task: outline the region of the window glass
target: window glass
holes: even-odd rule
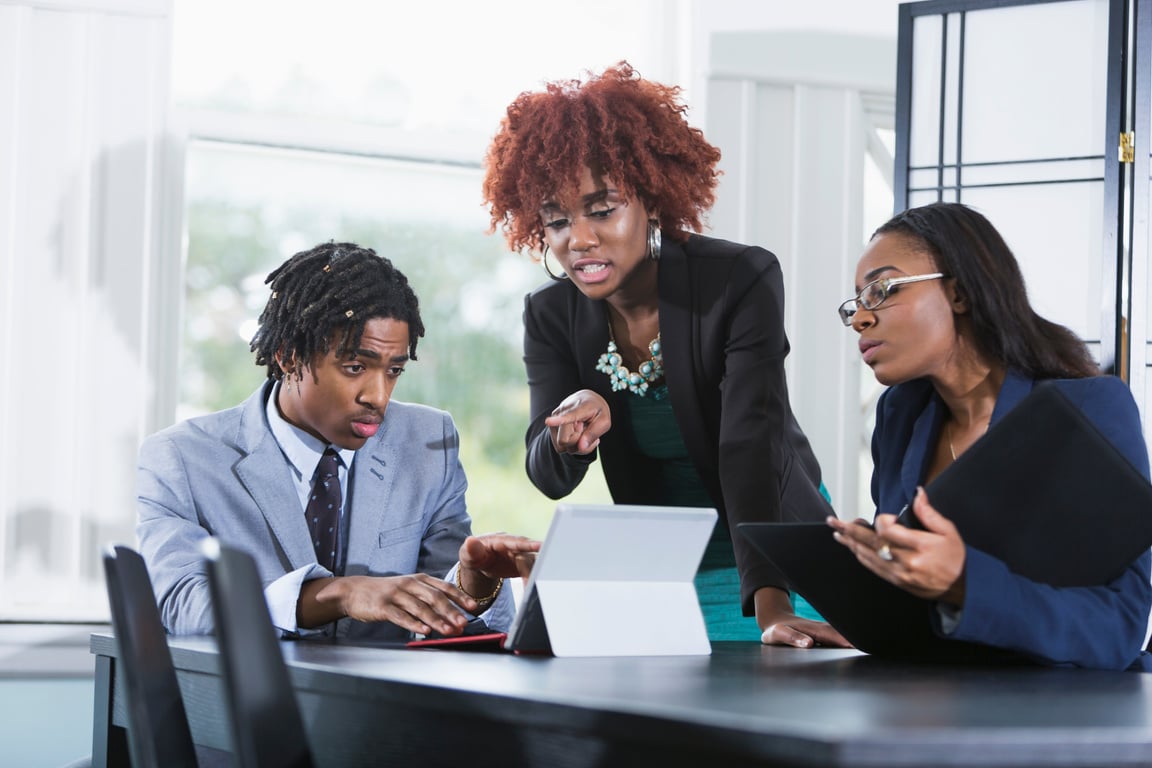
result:
[[[487,215],[479,203],[480,169],[200,141],[190,145],[187,164],[187,288],[181,366],[181,418],[234,405],[250,395],[265,378],[248,346],[267,298],[266,275],[291,254],[331,239],[362,244],[391,259],[408,277],[420,301],[426,334],[394,393],[397,399],[429,404],[451,412],[461,433],[463,463],[469,478],[468,502],[476,531],[503,530],[543,537],[555,503],[534,490],[524,472],[524,436],[527,423],[528,392],[522,361],[521,315],[524,295],[547,276],[527,255],[508,253],[502,237],[487,234]],[[602,479],[592,472],[571,500],[609,501]]]
[[[229,112],[342,121],[412,130],[442,129],[454,133],[492,134],[508,102],[521,91],[538,88],[545,80],[576,77],[586,69],[596,70],[625,58],[649,78],[666,79],[664,51],[676,10],[660,0],[589,0],[559,13],[533,0],[502,0],[498,3],[434,0],[418,3],[369,3],[358,0],[329,0],[321,4],[304,0],[177,0],[175,15],[174,95],[180,104]]]
[[[535,2],[380,4],[333,0],[320,5],[294,0],[178,0],[175,6],[173,92],[192,137],[186,167],[187,288],[180,369],[181,401],[176,418],[235,405],[264,379],[247,347],[267,295],[263,279],[290,254],[329,239],[352,240],[388,256],[409,277],[419,297],[427,333],[395,396],[449,410],[460,428],[474,528],[544,536],[555,503],[533,489],[523,468],[528,392],[522,360],[521,314],[524,294],[547,276],[526,255],[509,253],[502,237],[486,234],[488,221],[480,199],[482,153],[512,98],[551,79],[577,77],[626,58],[645,76],[666,81],[668,8],[655,0],[623,4],[591,0],[558,24]],[[568,501],[610,500],[597,465]]]

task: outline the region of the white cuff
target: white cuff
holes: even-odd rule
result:
[[[304,635],[317,633],[321,630],[300,629],[297,623],[297,608],[303,583],[311,579],[330,577],[334,575],[318,564],[310,564],[289,573],[268,584],[264,591],[273,625],[283,632]]]

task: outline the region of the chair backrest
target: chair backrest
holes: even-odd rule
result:
[[[120,653],[117,664],[122,672],[129,722],[128,733],[129,747],[133,765],[140,768],[197,768],[198,762],[165,632],[144,559],[135,551],[125,546],[112,546],[104,554],[103,559],[113,627]]]
[[[271,620],[257,568],[252,557],[244,552],[226,547],[211,539],[205,545],[206,566],[229,715],[234,741],[234,755],[240,768],[310,768],[313,764],[300,713],[276,632]]]

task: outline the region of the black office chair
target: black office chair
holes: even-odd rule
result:
[[[312,768],[313,760],[305,735],[302,719],[270,616],[255,562],[247,553],[219,545],[214,538],[205,542],[206,565],[229,715],[234,739],[234,753],[240,768]]]
[[[137,552],[125,546],[114,546],[107,549],[103,557],[113,627],[120,653],[118,664],[123,675],[128,716],[128,738],[130,754],[134,768],[203,768],[207,765],[228,765],[231,761],[228,753],[205,747],[194,746],[170,651],[145,562]]]

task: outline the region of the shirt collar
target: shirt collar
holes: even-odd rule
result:
[[[276,404],[282,382],[276,381],[266,404],[266,412],[270,431],[299,478],[306,478],[310,480],[321,457],[328,445],[307,432],[288,422],[281,414]],[[350,467],[356,451],[333,446],[340,456],[343,467]]]

